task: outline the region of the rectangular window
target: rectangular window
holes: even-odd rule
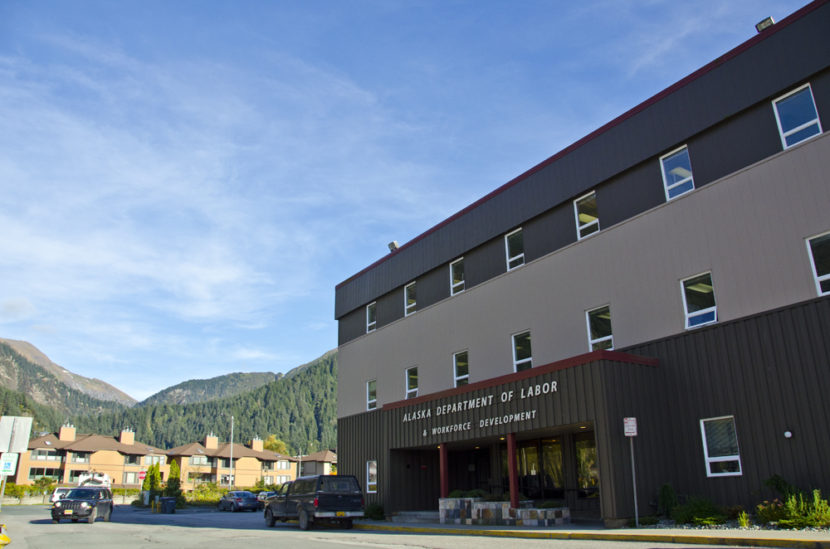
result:
[[[595,232],[599,231],[600,227],[599,225],[596,195],[595,190],[573,201],[576,221],[578,239],[584,238]]]
[[[136,485],[140,483],[139,479],[138,472],[123,472],[123,483],[125,484]]]
[[[450,263],[450,283],[451,295],[453,295],[465,291],[464,261],[463,257]]]
[[[522,229],[520,228],[505,235],[505,243],[507,267],[508,271],[524,264],[524,250]]]
[[[694,189],[694,184],[691,165],[687,146],[684,146],[665,155],[660,158],[661,168],[663,177],[666,199],[670,200]]]
[[[89,463],[89,456],[90,456],[88,452],[73,452],[71,460],[72,463]]]
[[[590,351],[601,350],[609,350],[613,349],[613,340],[610,315],[610,305],[586,311],[589,345]]]
[[[42,467],[35,468],[33,467],[29,469],[28,480],[35,481],[40,478],[45,477],[53,481],[57,481],[62,477],[60,468],[48,468]]]
[[[367,461],[366,468],[366,487],[367,493],[377,493],[377,461],[371,460]]]
[[[454,371],[455,387],[466,385],[469,383],[469,372],[468,351],[463,351],[453,354]]]
[[[817,291],[819,295],[825,295],[830,294],[830,233],[826,233],[807,240],[808,252],[812,261],[812,265]]]
[[[366,332],[368,333],[374,331],[376,328],[377,323],[376,318],[376,302],[372,302],[366,306]]]
[[[699,275],[686,279],[681,282],[682,286],[682,293],[684,304],[687,329],[713,323],[717,321],[717,315],[714,291],[712,282],[711,273],[704,273]]]
[[[189,457],[189,461],[190,465],[208,465],[209,463],[208,457],[203,455],[194,455]]]
[[[406,370],[406,399],[414,398],[418,396],[418,367],[413,367]]]
[[[290,467],[289,462],[286,460],[279,460],[277,463],[277,469],[280,470],[288,470]]]
[[[127,465],[140,465],[141,463],[141,456],[137,455],[125,455],[124,458],[124,464]]]
[[[405,286],[404,291],[405,317],[417,311],[416,286],[416,282],[411,282]]]
[[[376,380],[371,380],[367,382],[367,410],[372,410],[376,409],[377,405],[376,388]]]
[[[31,460],[35,460],[44,461],[48,460],[51,461],[62,461],[62,456],[59,455],[57,450],[53,449],[35,449],[31,451]]]
[[[786,149],[796,144],[822,133],[821,126],[810,85],[806,84],[773,101],[774,109],[783,148]]]
[[[531,336],[530,332],[526,331],[512,336],[513,348],[513,356],[514,370],[516,372],[528,369],[532,367]]]
[[[706,467],[707,477],[730,476],[740,476],[742,473],[734,416],[724,416],[715,418],[703,419],[700,422]]]
[[[149,456],[144,456],[144,463],[147,465],[157,464],[161,464],[161,465],[165,464],[166,458],[165,456],[156,456],[153,455]]]

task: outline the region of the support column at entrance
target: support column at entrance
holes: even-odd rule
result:
[[[519,508],[519,491],[518,482],[517,459],[517,454],[516,437],[515,433],[508,433],[507,438],[508,466],[508,471],[510,498],[511,507],[515,508]]]
[[[439,447],[439,459],[440,481],[440,498],[447,498],[449,494],[448,461],[448,453],[446,444],[441,444]]]

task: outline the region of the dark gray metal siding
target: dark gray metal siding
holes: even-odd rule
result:
[[[657,357],[665,367],[666,381],[664,391],[672,395],[671,407],[664,415],[662,431],[668,446],[675,448],[676,470],[672,483],[680,493],[703,495],[725,504],[753,505],[764,491],[763,481],[776,473],[801,489],[819,488],[826,492],[830,487],[830,472],[825,458],[830,452],[830,401],[827,397],[830,392],[830,298],[820,298],[809,302],[672,338],[630,348],[628,352]],[[706,478],[699,420],[724,415],[735,416],[743,473],[740,477]],[[788,429],[794,437],[788,440],[783,435]]]
[[[716,125],[725,123],[724,134],[708,147],[719,152],[724,142],[739,149],[733,154],[721,155],[722,161],[700,175],[700,185],[739,166],[738,158],[761,159],[770,146],[769,137],[777,138],[777,130],[768,128],[772,109],[767,101],[826,68],[830,59],[830,42],[826,38],[826,29],[830,27],[830,6],[820,1],[809,14],[787,24],[779,23],[772,31],[751,39],[748,47],[726,60],[722,58],[685,84],[660,94],[652,103],[639,107],[639,111],[624,115],[600,133],[563,154],[536,167],[516,184],[505,188],[456,218],[430,232],[366,271],[339,285],[336,291],[335,317],[339,319],[352,310],[491,240],[556,205],[568,201],[605,181],[682,143]],[[730,124],[745,124],[731,119],[755,105],[769,111],[759,126],[747,120],[745,131],[728,131]],[[609,209],[605,214],[612,221],[620,216]],[[706,157],[702,154],[692,153],[694,163]],[[627,205],[623,208],[632,211],[647,208]],[[825,101],[826,93],[817,94],[817,101]],[[822,116],[828,106],[820,105]],[[766,132],[764,139],[755,139]]]
[[[830,489],[830,471],[825,462],[830,450],[830,398],[830,365],[830,301],[827,297],[630,348],[624,351],[660,360],[657,367],[603,359],[558,370],[533,369],[528,378],[477,388],[464,395],[464,399],[523,388],[538,382],[557,380],[558,392],[526,401],[517,401],[405,423],[402,414],[421,408],[438,406],[462,400],[458,395],[418,400],[411,404],[338,419],[340,471],[362,477],[366,459],[378,459],[381,470],[381,490],[377,498],[390,510],[411,509],[434,497],[435,487],[416,486],[418,482],[438,482],[433,473],[404,474],[403,464],[420,458],[433,471],[436,467],[429,455],[400,453],[396,465],[389,461],[395,450],[434,450],[438,444],[463,445],[516,432],[519,440],[541,436],[566,426],[591,422],[595,431],[601,478],[601,509],[603,518],[631,517],[633,512],[629,443],[623,434],[622,417],[638,417],[639,436],[635,440],[639,506],[644,515],[662,484],[670,483],[679,494],[705,496],[722,505],[742,505],[748,509],[772,494],[764,486],[764,480],[777,473],[801,489]],[[735,416],[743,476],[710,478],[706,476],[699,420],[726,415]],[[440,435],[423,434],[424,428],[462,420],[478,423],[481,419],[536,408],[537,416],[531,421]],[[412,501],[405,498],[410,489],[420,495]],[[788,430],[794,434],[790,440],[782,435]]]

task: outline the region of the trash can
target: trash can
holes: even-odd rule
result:
[[[176,497],[161,497],[160,500],[161,512],[163,513],[170,514],[175,513],[176,501]]]

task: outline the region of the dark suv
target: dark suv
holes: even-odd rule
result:
[[[93,487],[83,486],[72,489],[52,504],[51,510],[52,522],[57,524],[62,519],[70,519],[74,522],[84,520],[91,524],[99,517],[106,521],[110,521],[113,509],[112,493],[108,487]]]
[[[318,475],[298,478],[286,488],[277,492],[276,496],[269,501],[264,513],[265,522],[269,526],[273,526],[277,520],[286,521],[290,519],[298,520],[300,529],[305,530],[318,522],[332,522],[351,529],[353,519],[364,517],[364,505],[362,492],[356,477],[349,475]]]

